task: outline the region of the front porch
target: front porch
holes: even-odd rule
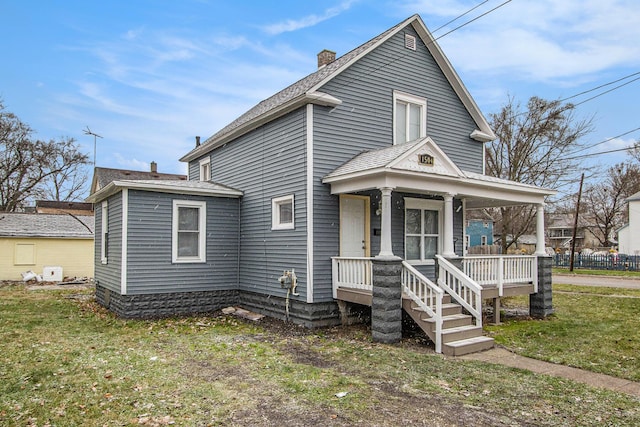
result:
[[[486,300],[493,300],[494,322],[499,322],[500,298],[506,296],[538,294],[538,256],[479,256],[457,257],[448,260],[437,254],[436,278],[433,282],[405,261],[396,261],[401,265],[397,286],[401,293],[402,307],[426,333],[435,344],[436,352],[451,355],[460,355],[493,347],[493,339],[482,335],[483,305]],[[337,301],[373,306],[376,275],[374,268],[376,258],[354,257],[332,257],[333,296]]]

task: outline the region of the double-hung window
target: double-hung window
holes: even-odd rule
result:
[[[211,178],[211,170],[210,157],[207,157],[207,158],[200,160],[199,164],[200,170],[200,181],[209,181]]]
[[[206,202],[200,201],[174,200],[173,205],[172,238],[172,261],[175,263],[191,263],[206,262]]]
[[[394,106],[394,144],[399,144],[405,142],[414,140],[426,136],[426,99],[408,94],[398,92],[394,92],[393,96]]]
[[[443,203],[439,201],[416,199],[405,199],[405,257],[409,262],[428,264],[432,263],[437,253],[441,252],[441,246],[440,231],[442,228],[442,215]]]
[[[272,199],[272,230],[293,229],[295,228],[294,221],[294,194]]]

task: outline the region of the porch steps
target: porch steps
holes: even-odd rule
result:
[[[443,304],[442,351],[445,355],[457,356],[489,349],[494,347],[494,338],[482,336],[482,327],[473,324],[472,316],[462,313],[462,306],[452,302],[448,299]],[[404,309],[410,316],[415,321],[431,340],[435,342],[435,321],[422,309],[418,307],[408,297],[403,297],[402,305]]]

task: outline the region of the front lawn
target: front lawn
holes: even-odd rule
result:
[[[502,325],[486,327],[496,342],[520,354],[538,359],[567,365],[640,382],[640,290],[563,285],[553,285],[553,303],[556,314],[545,320],[537,320],[518,318],[508,318]],[[503,306],[508,314],[510,308],[525,308],[528,302],[528,298],[511,298],[503,300]]]
[[[10,426],[82,426],[160,425],[342,426],[449,425],[504,426],[601,425],[634,426],[640,424],[640,401],[627,395],[594,388],[567,380],[500,366],[434,355],[431,345],[418,338],[408,338],[398,345],[372,344],[367,326],[344,327],[311,331],[267,318],[256,323],[222,315],[148,321],[119,320],[99,307],[90,298],[90,291],[28,291],[22,286],[0,287],[0,424]]]
[[[564,268],[554,267],[552,270],[553,274],[564,274],[587,275],[593,275],[604,276],[617,277],[636,278],[634,279],[640,278],[640,271],[611,270],[601,270],[587,269],[575,268],[573,272],[569,271],[569,268]]]

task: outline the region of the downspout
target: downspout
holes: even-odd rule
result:
[[[238,198],[238,232],[237,255],[237,280],[236,282],[238,291],[239,289],[240,267],[240,262],[241,262],[240,258],[241,254],[241,247],[240,247],[242,239],[241,238],[241,198]]]

